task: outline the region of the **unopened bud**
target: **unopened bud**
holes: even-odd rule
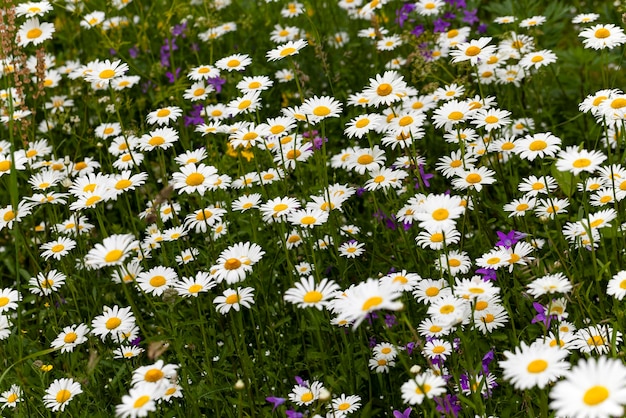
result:
[[[235,391],[236,390],[241,390],[245,389],[245,384],[242,379],[238,379],[234,386]]]
[[[326,388],[322,388],[320,391],[319,395],[319,399],[322,401],[327,401],[331,399],[331,394]]]
[[[414,374],[418,374],[421,370],[421,367],[419,365],[415,365],[410,368],[410,373]]]

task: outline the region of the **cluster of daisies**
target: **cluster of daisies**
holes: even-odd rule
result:
[[[282,294],[283,300],[297,308],[329,311],[332,325],[357,328],[379,311],[400,311],[411,303],[426,314],[415,328],[424,341],[419,350],[430,366],[412,369],[413,376],[399,388],[403,402],[410,405],[456,393],[489,395],[497,380],[492,373],[467,374],[456,387],[445,362],[462,348],[451,338],[456,331],[491,333],[506,326],[510,319],[500,289],[492,280],[498,275],[518,273],[539,257],[545,241],[522,234],[503,240],[478,256],[463,250],[462,221],[481,206],[480,193],[497,184],[496,166],[554,161],[556,171],[578,177],[577,192],[588,194],[595,211],[565,223],[561,233],[573,249],[593,250],[601,245],[602,228],[611,227],[619,212],[610,206],[626,197],[626,168],[619,164],[603,165],[608,157],[602,151],[566,146],[556,133],[536,131],[534,120],[499,107],[494,96],[466,96],[466,87],[452,83],[423,94],[409,84],[397,69],[404,60],[399,56],[344,103],[329,95],[302,97],[302,104],[283,108],[270,117],[260,116],[273,83],[294,80],[297,73],[285,67],[273,77],[252,74],[254,57],[238,52],[189,69],[182,97],[190,106],[201,104],[204,122],[194,127],[196,137],[256,164],[240,164],[247,172],[233,176],[210,164],[207,148],[181,149],[183,107],[162,105],[144,116],[148,128],[140,135],[123,126],[121,121],[100,122],[93,131],[111,166],[87,156],[81,159],[59,158],[47,139],[39,138],[17,149],[7,141],[0,141],[0,179],[16,172],[29,180],[19,204],[0,207],[0,231],[40,215],[42,206],[65,218],[34,222],[47,241],[37,243],[42,260],[59,268],[45,268],[27,281],[30,292],[38,298],[60,293],[70,276],[63,268],[71,264],[86,271],[95,270],[150,297],[199,298],[218,288],[212,299],[215,311],[222,315],[254,307],[256,289],[251,284],[256,264],[280,251],[297,260],[294,282]],[[564,273],[553,272],[527,281],[526,291],[537,313],[534,323],[558,322],[558,330],[504,353],[500,366],[504,379],[520,390],[550,387],[551,407],[561,415],[618,415],[623,412],[626,366],[605,356],[621,347],[622,333],[608,324],[587,323],[580,328],[568,321],[567,300],[574,286]],[[310,247],[317,254],[336,254],[346,262],[366,256],[368,239],[359,226],[348,223],[347,208],[365,193],[387,197],[395,222],[404,224],[407,234],[432,261],[433,279],[403,269],[346,286],[317,272],[315,263],[303,256]],[[471,27],[453,28],[441,33],[430,47],[432,59],[473,65],[477,84],[519,84],[558,59],[552,51],[536,49],[534,37],[519,32],[545,23],[543,15],[522,20],[496,46],[488,36],[470,40]],[[94,336],[111,345],[113,358],[132,359],[144,352],[135,342],[140,332],[130,307],[108,306],[89,323],[66,324],[49,346],[67,354]],[[97,94],[134,88],[141,81],[122,60],[68,61],[58,67],[52,54],[24,62],[32,74],[43,68],[43,88],[53,90],[64,82],[85,81]],[[163,402],[183,396],[177,373],[179,365],[158,362],[133,369],[130,389],[115,409],[120,417],[145,416]],[[510,217],[527,221],[529,213],[547,224],[574,205],[553,176],[536,174],[520,180],[515,198],[502,207]],[[158,182],[178,193],[172,198],[148,200],[139,216],[147,225],[141,234],[115,233],[84,245],[96,235],[94,215],[140,193],[155,174]],[[626,104],[626,95],[619,89],[597,91],[580,103],[580,112],[591,113],[606,130],[602,141],[608,152],[618,148]],[[299,381],[287,397],[300,408],[323,402],[329,417],[342,417],[361,408],[359,395],[331,396],[320,381]],[[49,1],[18,4],[15,15],[26,18],[17,31],[16,44],[21,47],[37,46],[52,38],[55,25],[38,20],[52,10]],[[263,65],[297,59],[309,44],[303,29],[277,23],[269,38],[276,46],[265,53]],[[450,184],[450,193],[427,193],[426,158],[416,151],[429,131],[457,149],[438,159],[435,168]],[[626,43],[622,28],[607,24],[589,25],[600,16],[587,14],[575,17],[585,48],[611,49]],[[245,212],[254,223],[282,232],[272,242],[230,241],[229,225]],[[54,379],[42,399],[47,408],[62,411],[83,388],[74,378]],[[269,185],[281,185],[316,172],[319,165],[350,181],[326,180],[304,198]],[[81,27],[107,30],[128,25],[131,20],[97,11],[84,12],[82,3],[66,0],[66,7],[81,14]],[[44,101],[50,117],[37,126],[40,134],[48,133],[76,107],[73,98],[58,94]],[[0,340],[11,336],[11,320],[22,299],[21,289],[0,289]],[[404,349],[386,342],[374,345],[368,367],[376,373],[389,373]],[[387,1],[339,1],[339,6],[352,18],[371,22]],[[348,112],[358,113],[339,129],[351,143],[328,157],[324,131]],[[391,51],[402,45],[402,38],[378,27],[362,29],[358,36],[371,39],[378,51]],[[0,92],[5,108],[16,109],[1,120],[28,118],[29,111],[18,110],[27,100],[11,87]],[[414,11],[423,16],[437,16],[445,10],[443,0],[419,0]],[[620,301],[626,294],[626,272],[620,271],[608,282],[607,293]],[[202,41],[213,42],[238,28],[230,21],[198,34]],[[237,87],[237,98],[222,100],[213,81],[224,76]],[[198,258],[208,257],[190,243],[210,241],[217,256],[204,268],[196,267]],[[13,407],[24,398],[21,387],[14,385],[0,396],[3,407]],[[177,243],[176,267],[155,261],[170,242]],[[172,172],[151,173],[148,162],[168,158],[177,164]],[[285,20],[306,13],[303,4],[290,1],[280,12]],[[348,43],[349,33],[339,32],[328,38],[333,47]],[[599,356],[571,366],[567,359],[574,353]],[[2,60],[3,75],[19,70],[11,56]],[[506,15],[495,22],[512,26],[518,19]],[[230,201],[214,200],[215,192],[230,193]],[[121,11],[129,1],[113,0],[113,7]],[[119,103],[109,103],[106,114],[113,115]],[[218,10],[230,5],[224,0],[214,3]],[[195,270],[193,276],[181,276],[187,267]],[[475,266],[482,271],[481,276],[470,273]]]

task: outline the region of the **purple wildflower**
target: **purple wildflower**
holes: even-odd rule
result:
[[[288,410],[285,412],[287,417],[292,418],[303,418],[304,416],[302,413],[291,410]]]
[[[443,413],[447,416],[451,415],[457,417],[462,408],[461,409],[460,401],[456,395],[447,394],[441,397],[434,397],[434,401],[437,403],[436,411]]]
[[[387,327],[390,328],[397,324],[397,320],[395,316],[395,315],[390,314],[386,314],[384,319]]]
[[[480,34],[486,33],[487,29],[487,25],[485,24],[480,24],[477,29],[477,32]]]
[[[410,14],[415,8],[416,7],[414,3],[405,3],[401,8],[396,10],[396,18],[395,22],[400,26],[398,27],[403,27],[404,24],[409,17]]]
[[[464,12],[464,16],[462,20],[462,21],[472,25],[479,22],[479,20],[477,16],[477,9],[473,9],[475,10],[465,10]]]
[[[425,173],[424,167],[423,164],[419,164],[418,167],[421,179],[423,181],[424,185],[426,188],[430,187],[430,183],[429,180],[433,178],[434,174],[429,173]],[[417,183],[415,187],[419,189],[419,183]]]
[[[497,273],[496,270],[492,269],[482,268],[480,268],[475,271],[476,273],[481,275],[483,281],[496,281],[497,277]]]
[[[172,84],[176,82],[180,73],[181,69],[179,66],[178,68],[176,68],[174,73],[168,71],[167,73],[166,71],[166,75],[170,84]]]
[[[271,396],[273,397],[266,397],[266,401],[267,401],[273,404],[273,407],[272,412],[274,412],[277,407],[285,402],[286,400],[285,398],[275,397]]]
[[[489,372],[489,367],[490,363],[494,360],[495,356],[494,351],[490,349],[483,357],[482,362],[483,374],[487,375]]]
[[[538,314],[530,321],[533,323],[541,322],[549,329],[551,320],[558,318],[554,315],[546,315],[547,311],[546,307],[537,302],[533,302],[533,307]]]
[[[440,18],[438,18],[438,19],[434,21],[434,25],[433,32],[435,33],[439,33],[447,31],[447,28],[452,24]]]
[[[186,33],[187,25],[186,23],[181,23],[183,24],[176,25],[173,27],[171,33],[175,36],[181,36],[184,38],[186,37]]]
[[[128,53],[131,58],[137,58],[137,57],[139,54],[139,48],[136,46],[134,46],[129,49]]]
[[[497,235],[500,240],[495,244],[498,246],[503,246],[508,249],[513,247],[517,242],[526,237],[527,234],[512,230],[505,234],[501,231],[497,231]]]
[[[222,87],[226,82],[226,78],[215,77],[207,79],[208,84],[212,85],[214,87],[215,91],[217,94],[221,93]]]
[[[393,413],[394,418],[409,418],[412,411],[411,407],[409,407],[402,412],[398,410],[394,410]]]
[[[204,107],[203,105],[194,105],[192,109],[189,114],[184,116],[184,126],[194,125],[198,125],[204,123],[204,120],[201,114]]]
[[[410,33],[416,37],[420,37],[425,31],[424,26],[422,25],[416,25],[412,31]]]

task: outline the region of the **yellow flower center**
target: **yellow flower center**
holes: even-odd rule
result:
[[[314,290],[310,291],[309,291],[304,295],[303,300],[306,303],[316,303],[322,300],[323,296],[321,292]]]
[[[532,151],[540,151],[546,148],[547,147],[547,143],[545,141],[541,140],[536,140],[532,142],[531,142],[529,146],[529,149]]]
[[[545,362],[547,361],[541,359],[537,359],[530,362],[527,366],[527,371],[530,373],[540,373],[544,371],[548,366],[548,362]]]
[[[61,404],[67,401],[71,398],[71,393],[70,391],[65,389],[61,389],[57,394],[55,399],[57,403]]]
[[[123,251],[118,249],[115,249],[110,251],[105,255],[104,259],[106,263],[112,263],[116,262],[122,257],[123,253]]]
[[[449,218],[449,211],[444,208],[440,208],[435,210],[432,214],[432,218],[437,221],[442,221]]]
[[[471,184],[481,183],[482,178],[479,174],[473,173],[470,174],[466,176],[466,181]]]
[[[304,393],[301,397],[301,401],[305,403],[310,401],[313,400],[314,396],[311,391]]]
[[[232,68],[236,67],[240,65],[240,61],[236,59],[230,59],[226,64],[227,66]]]
[[[115,188],[118,190],[122,190],[127,188],[131,186],[132,184],[132,182],[130,180],[126,179],[121,179],[116,183]]]
[[[431,386],[427,384],[424,384],[415,388],[417,389],[415,389],[416,394],[420,394],[421,395],[430,392],[431,388]]]
[[[292,47],[287,47],[289,48],[285,48],[280,51],[280,56],[283,57],[289,55],[290,55],[296,52],[296,49]]]
[[[13,220],[15,218],[15,214],[11,209],[4,214],[3,219],[5,222],[9,222]]]
[[[105,322],[105,326],[108,330],[112,330],[115,329],[120,326],[121,322],[122,322],[120,318],[115,317],[111,317]]]
[[[7,397],[7,403],[12,403],[16,402],[19,398],[18,394],[12,393]]]
[[[188,175],[185,181],[187,185],[192,186],[198,186],[202,184],[204,182],[205,178],[201,173],[195,172]]]
[[[286,155],[287,159],[294,160],[301,156],[301,151],[297,150],[289,150]]]
[[[488,307],[488,303],[485,301],[478,301],[475,306],[475,309],[479,311],[486,309]]]
[[[316,222],[316,218],[312,216],[305,216],[301,219],[301,223],[305,225],[311,225],[315,223]]]
[[[365,155],[362,155],[357,158],[357,162],[362,165],[367,165],[373,162],[374,161],[374,157],[368,154],[363,154]]]
[[[318,106],[314,108],[312,112],[315,116],[322,117],[326,116],[331,113],[331,111],[328,107],[324,106]]]
[[[394,88],[390,85],[392,84],[385,83],[381,83],[377,88],[376,92],[378,96],[386,96],[392,93],[393,89]]]
[[[455,37],[458,36],[459,32],[458,30],[454,29],[453,29],[447,32],[447,38],[449,38],[450,39]]]
[[[477,55],[481,52],[481,48],[480,48],[476,46],[471,46],[466,49],[465,54],[472,57]]]
[[[114,75],[115,77],[115,71],[110,69],[107,69],[100,72],[99,77],[102,79],[108,79],[113,77]]]
[[[237,258],[230,258],[224,262],[224,268],[227,270],[234,270],[238,269],[242,265],[241,261]]]
[[[99,196],[92,196],[85,201],[85,206],[88,207],[95,205],[97,202],[101,200],[101,197]]]
[[[595,37],[599,39],[603,39],[608,38],[611,34],[609,30],[605,28],[601,28],[597,30],[596,30],[594,34]]]
[[[198,88],[193,91],[193,96],[196,97],[202,96],[204,93],[205,95],[206,89],[204,88]]]
[[[232,294],[228,296],[225,301],[226,303],[231,305],[239,302],[239,298],[237,294]]]
[[[77,335],[75,332],[70,332],[66,334],[64,338],[64,343],[69,344],[75,342],[78,336]]]
[[[37,28],[32,28],[34,29],[30,29],[26,34],[26,37],[29,39],[34,39],[39,38],[42,34],[43,33],[41,29]]]
[[[454,305],[447,304],[449,305],[443,305],[440,309],[440,313],[445,315],[448,314],[449,314],[455,311],[455,309]]]
[[[10,301],[11,300],[7,297],[3,296],[4,297],[0,297],[0,307],[6,306]]]
[[[383,302],[383,298],[379,296],[374,296],[367,299],[362,306],[362,311],[367,311],[377,306]]]
[[[453,111],[448,115],[448,119],[456,121],[461,120],[464,116],[464,114],[462,112],[458,111]]]
[[[252,101],[248,99],[244,99],[246,100],[243,100],[239,103],[238,108],[239,110],[243,110],[249,107],[252,103]]]
[[[457,259],[449,259],[448,264],[452,267],[459,267],[461,265],[461,261]]]
[[[133,408],[138,409],[142,407],[148,402],[150,401],[150,397],[147,395],[143,395],[136,400],[133,405]]]
[[[165,139],[163,137],[159,136],[152,136],[148,142],[150,145],[154,147],[159,146],[165,143]]]
[[[154,383],[162,379],[164,375],[164,374],[161,370],[157,369],[151,369],[145,373],[144,379],[145,381]]]
[[[165,285],[166,281],[165,277],[160,275],[158,275],[153,277],[152,277],[149,282],[151,286],[156,287],[160,287],[164,285]]]
[[[611,103],[611,107],[614,109],[620,109],[624,107],[626,107],[626,99],[622,98],[616,98],[618,99],[614,99]]]
[[[586,391],[583,397],[583,402],[588,405],[593,406],[597,405],[605,401],[609,396],[609,391],[606,387],[599,385],[595,385]]]
[[[500,120],[495,116],[491,115],[486,118],[485,117],[485,122],[489,124],[493,124],[498,122]]]

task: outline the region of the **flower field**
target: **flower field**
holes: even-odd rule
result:
[[[624,61],[626,3],[580,1],[374,0],[181,0],[70,0],[22,2],[7,0],[0,12],[0,404],[3,417],[147,417],[622,417],[626,412],[626,366],[624,358],[626,275],[626,103]]]

